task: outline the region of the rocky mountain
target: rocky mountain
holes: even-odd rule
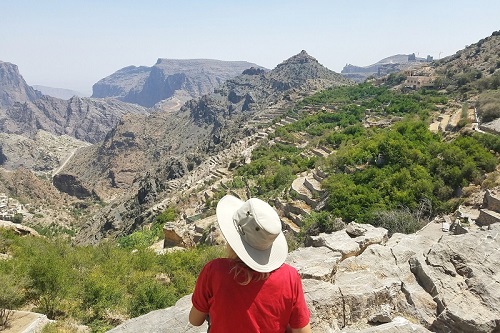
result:
[[[47,96],[43,96],[32,102],[17,103],[6,109],[0,110],[0,132],[27,136],[33,138],[40,129],[56,135],[69,135],[86,142],[94,143],[102,140],[110,129],[117,124],[123,115],[130,113],[146,114],[148,112],[145,108],[135,105],[114,100],[105,100],[74,97],[67,101]]]
[[[232,144],[257,133],[259,125],[268,124],[276,117],[292,106],[292,101],[318,90],[333,86],[351,84],[349,80],[319,64],[317,60],[302,51],[268,72],[255,68],[247,70],[241,75],[227,81],[213,93],[188,102],[177,112],[157,112],[148,116],[128,115],[108,134],[102,143],[80,150],[54,179],[55,186],[61,190],[83,198],[93,196],[108,202],[114,200],[112,205],[103,210],[102,215],[94,218],[80,234],[88,241],[96,241],[107,235],[128,232],[144,222],[148,208],[168,196],[168,191],[174,192],[179,186],[188,187],[200,180],[201,175],[210,167],[206,163],[212,156],[229,148]],[[242,157],[234,156],[236,162]]]
[[[86,96],[83,93],[68,89],[60,88],[49,87],[40,85],[33,85],[32,87],[37,90],[41,92],[42,94],[61,99],[66,100],[68,100],[74,96],[82,97],[88,97],[88,95]]]
[[[15,65],[5,62],[0,62],[0,133],[23,135],[32,139],[40,129],[56,135],[70,135],[80,140],[92,143],[102,140],[106,134],[119,120],[124,114],[133,113],[145,114],[149,112],[143,107],[111,99],[107,100],[73,97],[68,101],[44,95],[27,84]]]
[[[151,107],[160,101],[174,97],[179,99],[182,103],[193,98],[197,98],[210,93],[217,87],[227,80],[241,74],[244,70],[253,67],[260,67],[255,64],[243,61],[226,61],[202,59],[183,60],[177,59],[163,59],[159,58],[153,67],[139,66],[141,67],[131,66],[123,68],[94,84],[92,97],[99,98],[113,97],[126,102],[138,104],[147,107]]]
[[[42,94],[28,85],[20,74],[17,66],[8,62],[0,61],[0,108],[7,108],[12,106],[16,103],[34,102],[36,100],[42,97]]]
[[[370,76],[378,77],[386,75],[394,72],[398,72],[413,65],[416,65],[432,61],[433,59],[430,55],[425,58],[416,57],[415,54],[398,54],[383,59],[374,64],[366,66],[358,66],[347,63],[341,71],[342,75],[357,82],[361,82]]]
[[[488,37],[482,39],[477,42],[470,45],[452,55],[434,62],[434,66],[436,73],[453,79],[456,77],[457,81],[461,79],[465,82],[453,82],[457,85],[464,85],[469,81],[473,81],[486,76],[490,76],[497,72],[500,67],[500,30],[493,33]],[[467,74],[471,76],[470,78],[465,77]]]
[[[0,133],[0,167],[9,170],[16,170],[21,167],[30,170],[39,175],[51,176],[52,171],[69,159],[78,148],[91,145],[89,143],[79,140],[67,135],[55,135],[40,129],[31,139],[23,135]]]

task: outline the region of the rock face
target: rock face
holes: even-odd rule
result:
[[[106,201],[114,199],[116,211],[106,211],[89,222],[88,226],[82,229],[82,238],[90,238],[95,241],[106,235],[116,234],[143,223],[149,208],[161,198],[165,199],[168,194],[181,188],[187,188],[196,182],[197,168],[214,155],[228,148],[237,141],[254,135],[258,130],[258,124],[267,123],[290,107],[292,99],[327,87],[352,83],[340,75],[325,68],[304,51],[285,61],[269,72],[253,70],[227,81],[213,93],[187,102],[177,112],[155,112],[147,117],[129,114],[107,135],[102,143],[80,150],[58,175],[62,177],[66,174],[75,177],[75,182],[86,187],[87,193],[96,193],[99,198]],[[113,219],[113,229],[101,228]],[[126,193],[134,193],[131,197],[123,197]],[[121,193],[123,200],[118,202]]]
[[[115,126],[123,115],[130,113],[146,114],[147,110],[145,108],[114,100],[102,100],[74,97],[67,101],[47,96],[43,96],[33,102],[17,103],[5,110],[0,110],[0,132],[27,136],[33,138],[40,129],[58,135],[69,135],[86,142],[94,143],[102,140],[110,129]]]
[[[140,67],[130,66],[122,69],[94,84],[92,97],[100,98],[113,97],[123,101],[137,104],[147,107],[151,107],[163,100],[176,96],[182,91],[187,93],[184,97],[184,102],[192,98],[197,98],[209,93],[228,79],[235,77],[250,67],[260,67],[252,63],[241,61],[226,61],[202,59],[185,60],[171,59],[159,59],[153,67]]]
[[[42,130],[39,130],[32,139],[25,136],[13,134],[0,133],[0,166],[8,170],[15,170],[21,167],[27,168],[40,175],[44,174],[48,175],[73,154],[80,147],[88,146],[90,144],[66,135],[58,136]]]
[[[26,102],[32,102],[40,98],[43,95],[28,85],[20,74],[17,66],[7,62],[0,61],[0,107],[9,108],[17,102],[23,103]]]
[[[424,229],[412,235],[395,234],[389,239],[380,236],[388,233],[382,229],[374,228],[358,234],[359,226],[354,226],[358,233],[341,242],[342,236],[333,236],[338,242],[335,249],[322,245],[302,248],[290,253],[287,262],[297,268],[302,277],[305,295],[311,314],[311,324],[314,332],[436,332],[440,333],[457,332],[498,332],[500,328],[500,261],[500,223],[492,224],[488,230],[478,229],[462,235],[455,235],[441,232],[439,224],[431,223]],[[190,295],[186,295],[172,308],[154,311],[146,315],[132,319],[113,329],[109,332],[157,332],[160,327],[162,332],[204,332],[207,326],[195,327],[188,324],[188,315],[190,307]],[[368,244],[364,250],[346,258],[343,253],[352,246],[351,241],[357,244]],[[347,234],[349,227],[333,234]]]
[[[68,135],[90,143],[101,141],[109,130],[115,126],[123,115],[130,113],[147,114],[147,110],[143,107],[110,99],[102,100],[74,97],[68,100],[64,100],[44,95],[26,84],[16,65],[0,61],[0,133],[23,135],[33,139],[40,129],[56,135]]]

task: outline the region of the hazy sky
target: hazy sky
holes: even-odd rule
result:
[[[272,69],[279,63],[304,49],[329,69],[340,72],[346,62],[365,67],[391,55],[414,53],[421,57],[432,55],[436,59],[450,55],[500,29],[500,0],[422,0],[418,1],[360,0],[247,0],[180,0],[176,1],[130,0],[0,0],[0,60],[16,64],[28,84],[71,89],[90,94],[92,85],[99,80],[126,66],[152,66],[158,58],[244,60]]]

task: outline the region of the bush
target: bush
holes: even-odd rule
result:
[[[23,220],[24,217],[22,213],[15,213],[12,218],[12,222],[14,223],[21,224]]]
[[[412,213],[407,207],[388,211],[379,211],[374,213],[373,216],[372,224],[376,226],[385,228],[389,231],[389,235],[396,233],[403,233],[408,234],[413,233],[419,230],[428,223],[431,212],[430,201],[423,201],[420,207]]]
[[[303,222],[304,224],[299,235],[299,240],[304,241],[307,236],[314,236],[320,233],[331,233],[336,231],[341,230],[345,227],[345,223],[340,219],[336,218],[326,211],[319,212],[311,212],[311,214],[305,218]]]
[[[10,317],[12,313],[12,309],[16,309],[17,307],[21,305],[24,300],[24,287],[22,282],[16,280],[14,274],[2,274],[0,271],[0,286],[2,286],[0,289],[0,331],[4,328],[8,327]]]
[[[134,291],[128,307],[128,314],[132,317],[136,317],[147,313],[151,311],[174,305],[177,300],[179,295],[173,285],[164,286],[155,281],[150,280],[146,280],[138,284]]]

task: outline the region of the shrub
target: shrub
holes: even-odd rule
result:
[[[132,317],[136,317],[147,313],[151,311],[174,305],[179,296],[177,291],[173,285],[164,286],[153,280],[145,280],[138,284],[133,293],[128,308],[128,314]]]
[[[9,325],[9,321],[12,313],[12,309],[16,309],[17,307],[21,305],[24,300],[24,291],[23,284],[15,278],[14,274],[4,274],[0,273],[0,286],[2,286],[0,289],[0,331],[5,328]]]
[[[12,222],[14,223],[18,223],[18,224],[22,223],[24,217],[22,213],[15,213],[12,218]]]
[[[341,230],[345,227],[345,223],[339,218],[335,218],[333,215],[326,211],[322,211],[318,212],[311,212],[311,214],[304,219],[302,228],[297,237],[300,243],[305,243],[307,236],[315,236],[321,233],[331,233],[336,231]]]

